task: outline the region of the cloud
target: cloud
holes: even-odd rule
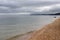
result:
[[[60,12],[60,4],[56,4],[54,5],[45,6],[41,7],[37,7],[35,8],[33,13],[41,13],[45,14],[52,13],[50,14]]]
[[[60,6],[57,6],[59,3],[60,5],[60,1],[58,0],[0,0],[0,13],[38,13],[43,12],[41,13],[48,12],[58,12],[60,10]],[[56,6],[55,6],[55,5],[56,5]]]

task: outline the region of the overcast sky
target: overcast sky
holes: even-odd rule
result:
[[[53,13],[60,12],[60,1],[58,0],[0,0],[0,13],[12,13],[16,14],[14,13],[18,14],[16,13],[23,14],[26,13],[24,14],[37,13]]]

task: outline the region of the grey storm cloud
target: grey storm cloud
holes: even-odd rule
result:
[[[0,0],[0,13],[24,13],[25,12],[33,13],[33,12],[35,13],[36,12],[36,13],[42,12],[43,13],[43,12],[53,12],[53,11],[56,12],[57,11],[58,12],[60,10],[60,7],[58,8],[58,6],[55,7],[55,6],[52,5],[55,5],[56,4],[57,5],[57,4],[60,4],[60,1],[59,0],[46,0],[45,2],[44,0]],[[49,6],[53,6],[53,8]],[[48,6],[48,8],[45,7]],[[49,9],[49,8],[52,8],[52,9]],[[46,11],[45,9],[47,9]],[[48,11],[48,10],[50,10]],[[43,8],[44,8],[44,9]]]

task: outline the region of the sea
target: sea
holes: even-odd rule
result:
[[[26,33],[30,31],[33,31],[41,28],[45,26],[44,25],[48,24],[54,21],[56,18],[53,17],[60,17],[58,16],[48,16],[38,15],[40,16],[34,15],[36,16],[32,15],[0,15],[0,40],[5,40],[16,35],[18,35]]]

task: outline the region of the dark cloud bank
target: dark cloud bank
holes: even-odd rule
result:
[[[0,0],[0,13],[51,13],[60,12],[60,1],[58,0],[45,0],[47,1],[41,0]]]

